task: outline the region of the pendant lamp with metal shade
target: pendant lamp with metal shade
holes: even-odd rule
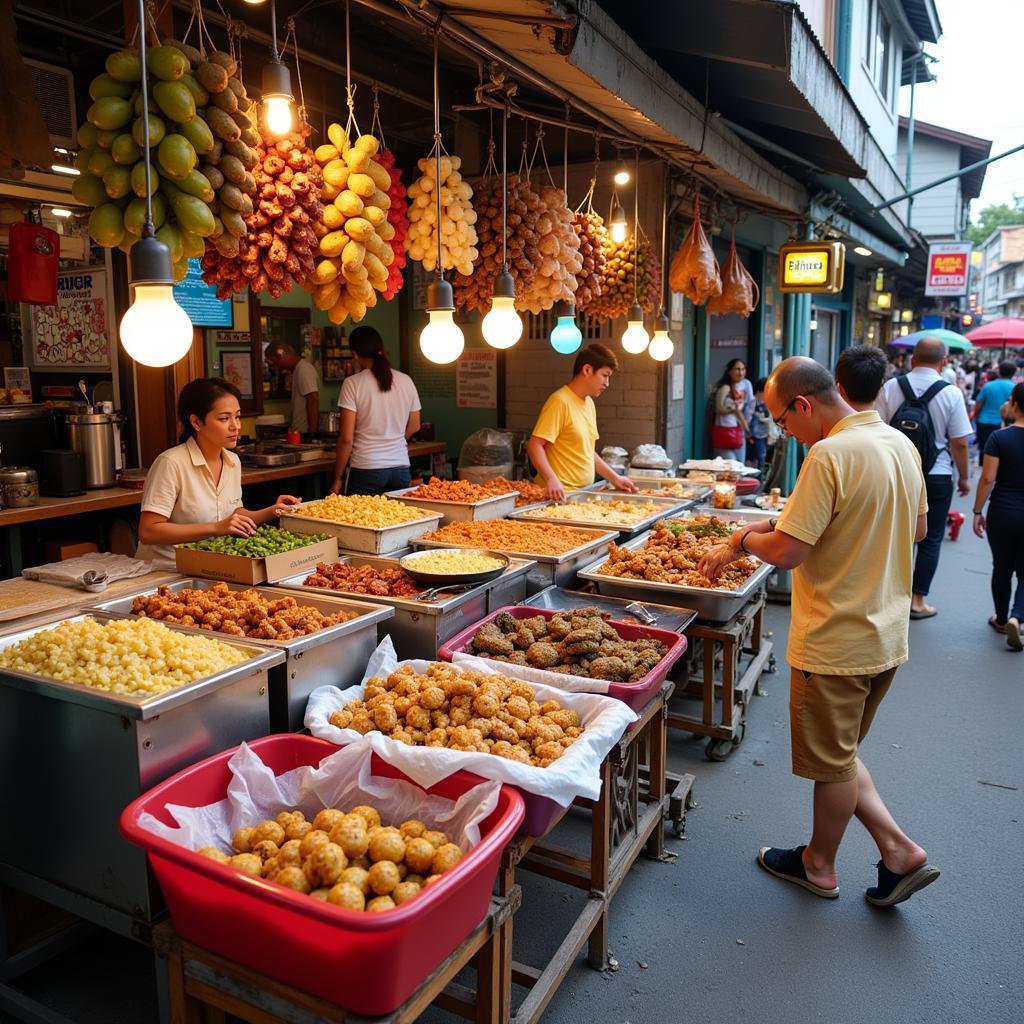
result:
[[[554,309],[556,320],[548,339],[554,350],[560,354],[571,354],[577,351],[582,343],[582,333],[576,322],[576,307],[574,297],[571,301],[563,299],[556,302]],[[568,125],[566,125],[563,153],[563,193],[568,196]]]
[[[156,237],[152,214],[151,181],[152,174],[148,109],[147,63],[144,0],[138,1],[144,167],[146,198],[145,221],[140,239],[129,250],[129,288],[133,301],[120,321],[119,336],[126,353],[139,364],[156,367],[173,365],[187,354],[193,342],[193,326],[188,316],[174,298],[172,261],[168,247]]]
[[[507,139],[508,108],[507,102],[502,114],[502,270],[494,279],[491,308],[483,319],[481,327],[484,340],[492,347],[503,350],[510,348],[519,341],[523,330],[522,320],[514,306],[515,292],[513,279],[508,269],[507,250]],[[437,229],[440,237],[440,222]]]
[[[262,69],[261,84],[264,126],[270,135],[278,137],[288,134],[293,128],[293,97],[289,68],[282,62],[277,41],[276,12],[275,0],[271,0],[271,59]]]
[[[438,21],[434,35],[433,68],[434,112],[434,153],[436,161],[436,178],[434,190],[436,195],[437,277],[427,288],[427,310],[429,321],[420,334],[419,339],[421,350],[427,359],[437,364],[447,364],[455,361],[462,354],[465,344],[462,329],[453,321],[454,303],[452,286],[444,277],[442,262],[441,144],[438,73],[440,25]]]
[[[637,296],[639,243],[638,205],[639,185],[639,149],[635,153],[634,196],[634,208],[633,227],[634,233],[633,256],[633,302],[627,317],[627,327],[621,339],[622,348],[629,354],[639,354],[647,350],[651,339],[644,326],[644,313]]]

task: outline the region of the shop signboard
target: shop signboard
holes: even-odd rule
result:
[[[110,371],[113,332],[106,270],[101,267],[89,267],[62,273],[57,280],[57,303],[53,305],[34,305],[26,308],[30,342],[26,352],[32,370],[39,372],[84,371]]]
[[[476,408],[493,409],[497,407],[497,354],[494,350],[465,351],[458,359],[456,365],[456,403],[459,408]]]
[[[929,248],[924,295],[929,296],[961,297],[967,294],[972,247],[970,242],[932,243]]]
[[[797,242],[784,245],[779,249],[778,274],[778,289],[783,293],[829,294],[839,292],[843,289],[845,264],[845,244],[838,242]]]
[[[233,327],[233,311],[231,299],[223,300],[217,299],[216,288],[203,281],[201,263],[198,258],[189,258],[187,276],[172,288],[175,299],[188,315],[194,327],[229,328]]]

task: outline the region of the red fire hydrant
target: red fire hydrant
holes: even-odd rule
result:
[[[950,541],[956,541],[962,526],[964,522],[964,518],[963,514],[957,511],[950,511],[947,517],[947,524],[950,530],[949,537]]]

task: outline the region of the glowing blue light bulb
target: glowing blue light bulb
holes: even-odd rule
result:
[[[555,351],[561,354],[570,354],[576,352],[582,344],[582,334],[576,323],[574,315],[560,315],[550,335],[550,342]]]

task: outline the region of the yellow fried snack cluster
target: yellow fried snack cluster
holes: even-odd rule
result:
[[[367,682],[363,699],[353,701],[332,713],[330,723],[339,728],[350,728],[362,734],[377,731],[408,745],[488,753],[525,764],[547,768],[583,733],[576,713],[553,700],[537,703],[533,687],[525,682],[496,675],[463,672],[448,663],[431,663],[425,674],[418,674],[406,664],[384,678],[374,677]]]
[[[405,564],[418,571],[440,575],[485,572],[499,568],[505,564],[503,560],[491,555],[467,551],[441,551],[425,551],[408,560]]]
[[[614,499],[606,501],[592,499],[584,502],[568,502],[525,511],[523,515],[529,517],[566,519],[574,521],[612,525],[617,524],[633,525],[663,510],[656,503],[649,501],[631,502],[620,499]]]
[[[205,590],[187,588],[172,592],[165,584],[154,594],[137,596],[131,605],[134,613],[148,618],[258,639],[290,640],[354,619],[358,613],[339,611],[329,616],[314,607],[301,604],[292,597],[284,596],[270,601],[256,590],[233,591],[224,583],[217,583]]]
[[[26,672],[64,682],[73,683],[118,694],[155,695],[215,674],[246,660],[249,655],[215,639],[176,632],[151,619],[110,620],[106,622],[86,618],[76,622],[67,622],[32,635],[0,652],[0,667]]]
[[[519,507],[547,500],[547,487],[525,480],[509,480],[499,477],[494,477],[479,485],[493,495],[516,492],[515,507]]]
[[[301,515],[339,523],[377,529],[423,519],[426,514],[424,510],[384,496],[348,495],[329,494],[325,498],[289,510],[289,514]]]
[[[516,554],[562,555],[600,537],[600,532],[546,523],[531,523],[513,520],[477,520],[465,522],[454,522],[424,535],[423,540],[465,547],[479,547]]]
[[[407,497],[423,499],[447,501],[465,503],[476,503],[494,497],[492,493],[480,485],[464,480],[443,480],[432,476],[428,482],[407,493]]]
[[[360,805],[347,812],[336,809],[322,809],[310,823],[300,810],[283,811],[273,820],[265,820],[254,826],[239,828],[232,838],[233,856],[211,846],[196,851],[202,856],[332,904],[352,911],[384,912],[410,900],[460,862],[463,853],[444,832],[428,829],[423,821],[411,818],[397,827],[383,826],[379,812],[371,806]]]

